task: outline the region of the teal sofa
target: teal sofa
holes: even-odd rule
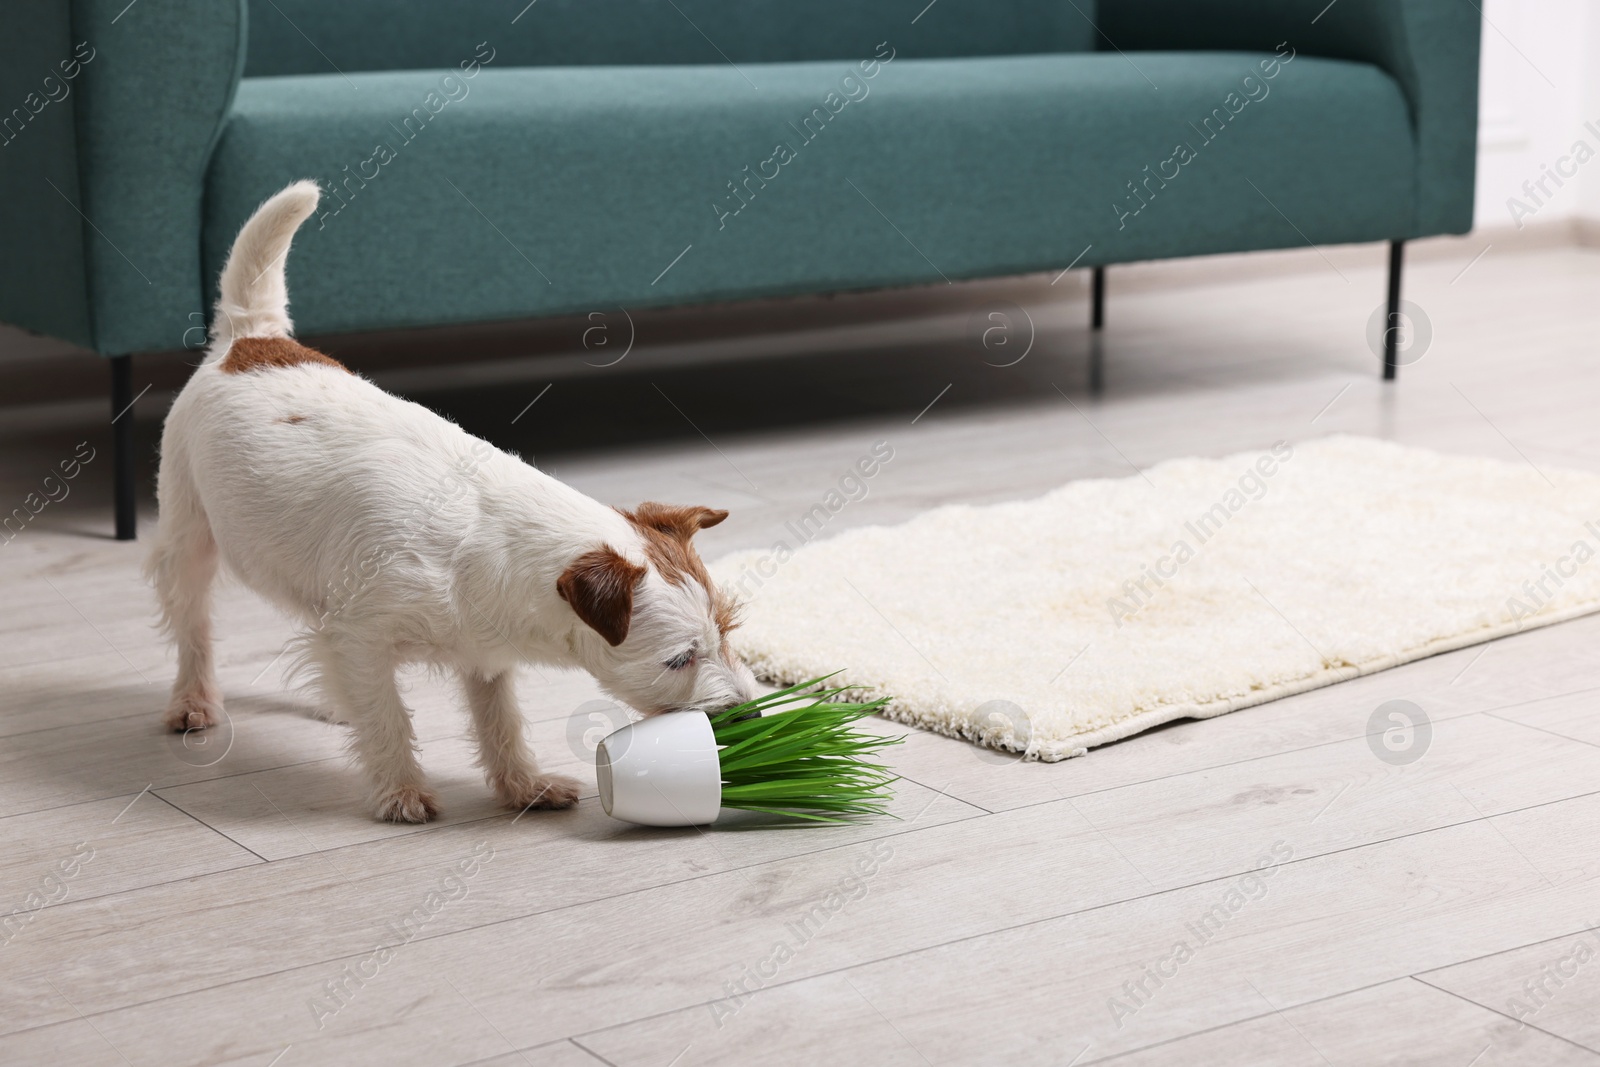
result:
[[[1392,241],[1391,311],[1398,300],[1400,241],[1469,229],[1473,199],[1479,16],[1471,0],[814,0],[450,0],[14,0],[1,55],[0,176],[0,319],[112,356],[113,410],[131,399],[131,354],[196,346],[224,255],[239,225],[265,196],[298,177],[321,179],[325,208],[298,236],[288,267],[298,331],[324,334],[951,281],[1073,267],[1094,269],[1098,325],[1105,265],[1137,260],[1346,242]],[[119,536],[132,536],[131,418],[119,421]]]

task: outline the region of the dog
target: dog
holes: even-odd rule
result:
[[[212,653],[211,587],[221,565],[301,623],[300,649],[335,717],[349,725],[377,819],[424,823],[440,810],[418,761],[415,732],[394,675],[407,662],[445,668],[459,675],[485,777],[508,809],[571,807],[579,799],[579,780],[541,772],[525,739],[513,688],[513,669],[521,663],[585,669],[612,696],[644,714],[722,710],[753,698],[756,679],[727,642],[738,606],[709,579],[691,538],[726,519],[726,510],[644,503],[631,512],[607,507],[421,407],[396,397],[292,338],[284,264],[294,233],[318,206],[319,186],[302,180],[269,197],[243,226],[226,260],[206,356],[178,395],[164,424],[158,483],[159,524],[145,571],[159,594],[163,626],[177,649],[178,671],[163,722],[175,732],[213,727],[223,713]]]

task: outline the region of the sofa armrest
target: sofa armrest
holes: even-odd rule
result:
[[[8,11],[8,32],[0,37],[0,320],[89,347],[93,343],[83,254],[83,225],[73,206],[80,200],[75,142],[73,80],[66,73],[78,69],[68,7],[59,0],[18,0],[17,9]]]
[[[1110,40],[1121,50],[1236,50],[1274,52],[1283,41],[1298,53],[1372,63],[1397,80],[1408,102],[1418,155],[1413,231],[1398,238],[1465,232],[1471,227],[1474,197],[1481,15],[1470,0],[1322,0],[1098,0],[1098,20],[1104,48]]]
[[[0,305],[7,321],[93,347],[104,355],[183,347],[186,331],[205,322],[201,257],[202,200],[206,167],[241,74],[244,57],[245,0],[24,0],[38,20],[17,19],[26,31],[0,45],[0,55],[25,84],[6,104],[23,104],[30,115],[1,146],[4,280],[22,282]],[[33,106],[24,105],[26,92],[36,92]]]

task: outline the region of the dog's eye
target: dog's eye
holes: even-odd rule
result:
[[[691,665],[695,658],[695,650],[690,648],[679,655],[668,661],[663,665],[670,670],[681,670]]]

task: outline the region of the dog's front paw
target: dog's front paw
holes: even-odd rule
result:
[[[519,775],[496,776],[493,784],[496,792],[507,808],[516,810],[537,809],[563,809],[573,807],[578,801],[582,785],[578,779],[562,775]]]
[[[382,821],[401,823],[424,823],[436,816],[439,811],[438,800],[435,794],[425,788],[417,786],[401,786],[388,791],[380,796],[375,809],[375,816]]]
[[[164,724],[171,730],[178,732],[208,728],[221,722],[223,713],[221,699],[212,692],[197,690],[174,695],[163,717]]]

